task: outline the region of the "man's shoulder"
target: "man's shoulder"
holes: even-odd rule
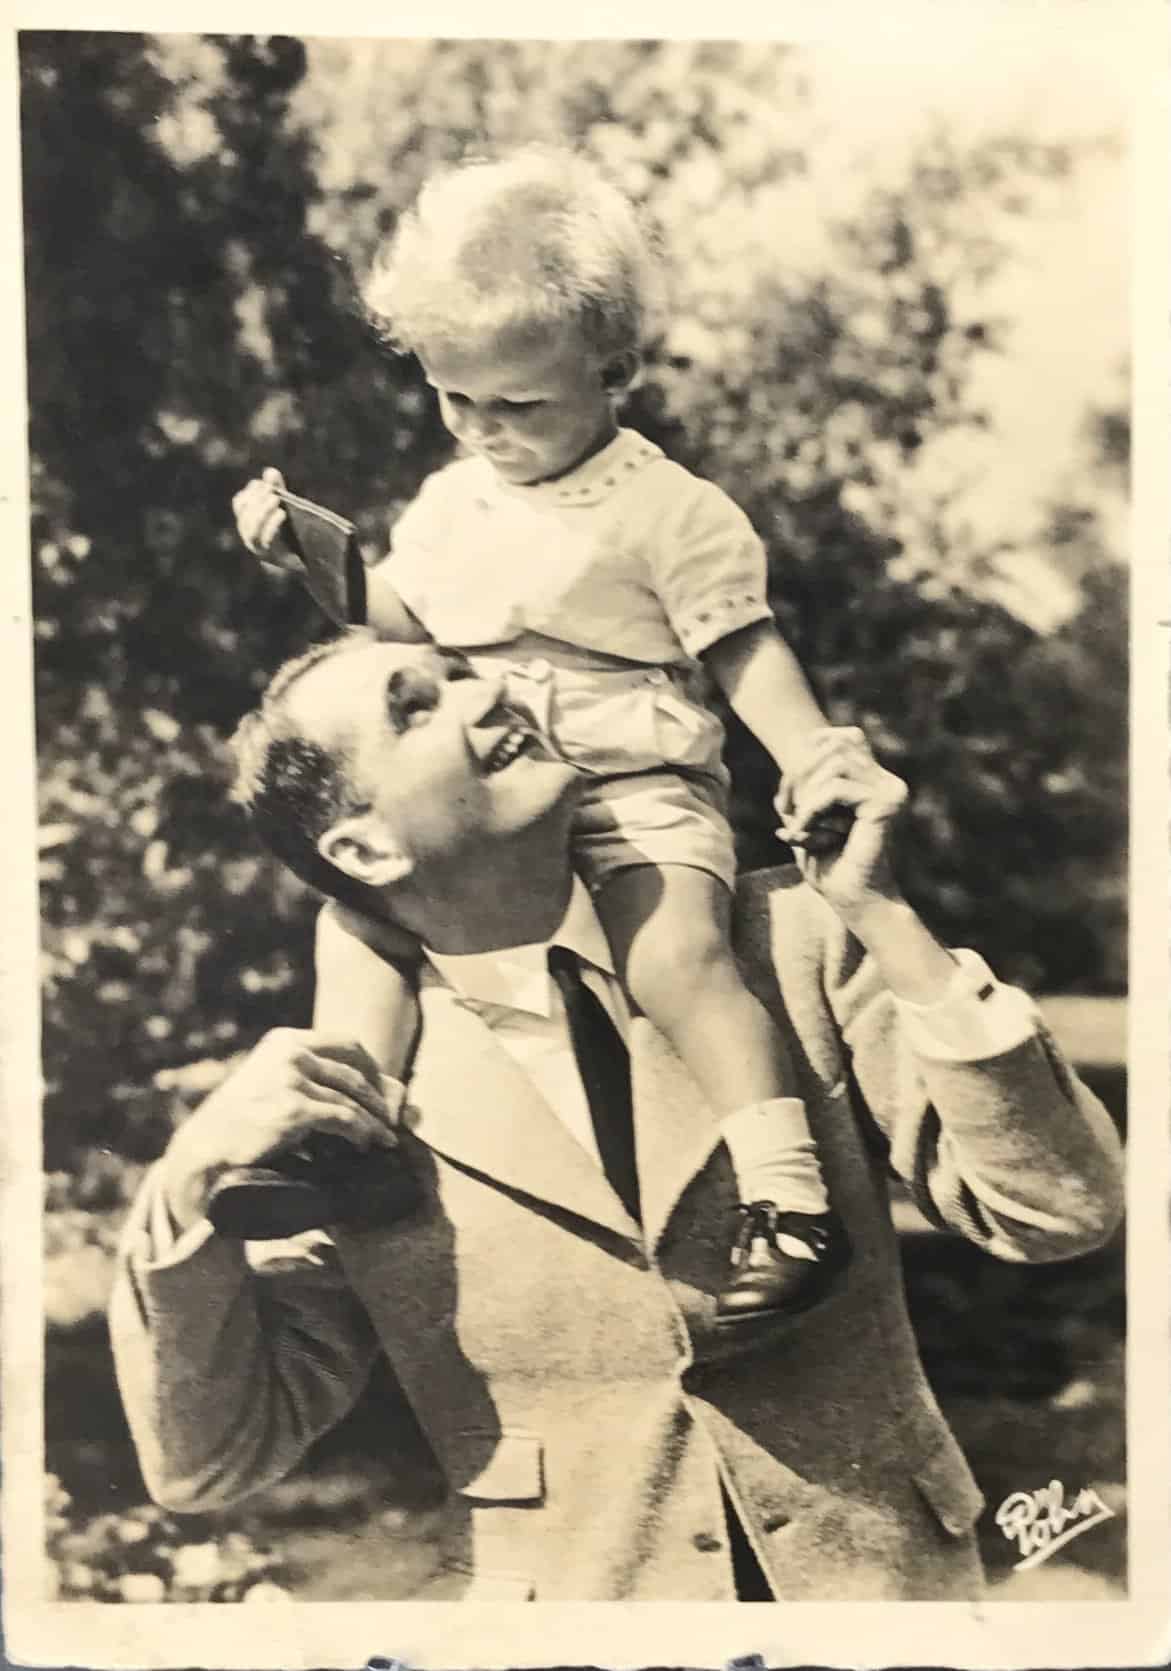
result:
[[[753,967],[771,968],[789,979],[815,983],[823,989],[831,989],[852,974],[863,953],[831,907],[802,877],[795,863],[741,874],[737,880],[734,910],[734,939],[739,958],[750,975]]]
[[[781,918],[795,922],[804,922],[810,930],[828,931],[837,921],[833,911],[803,878],[795,863],[740,873],[737,877],[735,895],[735,915],[738,926],[754,921]]]

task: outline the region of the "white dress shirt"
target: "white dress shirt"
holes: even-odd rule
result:
[[[577,877],[563,922],[551,940],[475,954],[447,956],[429,951],[428,960],[466,1006],[484,1021],[578,1142],[600,1164],[589,1107],[576,1062],[561,992],[548,970],[548,951],[554,946],[565,948],[579,958],[583,983],[597,996],[623,1039],[629,1030],[629,1012],[606,940],[585,887]]]
[[[589,1108],[578,1072],[560,990],[548,972],[547,953],[552,945],[565,947],[581,958],[584,983],[599,996],[623,1037],[629,1029],[629,1012],[605,938],[586,889],[577,879],[563,924],[550,941],[462,956],[427,955],[432,965],[468,1008],[481,1017],[576,1139],[597,1159]],[[970,950],[959,950],[953,976],[935,1004],[920,1005],[896,998],[911,1045],[922,1055],[936,1060],[972,1062],[1002,1054],[1034,1035],[1038,1013],[1027,993],[998,983],[982,958]]]

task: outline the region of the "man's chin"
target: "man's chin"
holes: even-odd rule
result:
[[[579,770],[552,753],[535,744],[495,779],[495,796],[499,810],[505,812],[504,824],[515,831],[538,824],[563,805],[575,803],[585,787],[586,777]]]
[[[526,756],[522,764],[534,775],[539,775],[541,782],[552,789],[557,786],[562,794],[576,798],[584,789],[587,777],[579,769],[551,752],[534,752]]]

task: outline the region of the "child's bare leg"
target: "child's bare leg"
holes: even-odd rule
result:
[[[599,892],[596,902],[621,977],[631,997],[673,1045],[722,1119],[721,1133],[732,1159],[743,1215],[732,1253],[733,1274],[716,1302],[721,1325],[736,1325],[804,1309],[816,1301],[849,1256],[844,1235],[828,1213],[829,1204],[803,1102],[793,1094],[795,1078],[786,1045],[768,1012],[743,984],[730,949],[730,897],[720,881],[696,867],[647,865],[618,873]]]
[[[337,1256],[325,1225],[390,1223],[413,1208],[418,1192],[404,1164],[389,1156],[381,1167],[373,1167],[343,1140],[326,1133],[313,1133],[289,1153],[260,1166],[231,1169],[218,1181],[208,1213],[221,1233],[247,1240],[249,1265],[258,1276],[278,1276],[291,1270],[315,1282],[337,1270]],[[319,912],[315,948],[315,1027],[359,1042],[385,1076],[400,1082],[405,1078],[418,1026],[413,967],[417,952],[413,941],[388,926],[385,930],[332,903]],[[389,1112],[394,1116],[402,1093],[384,1082]]]
[[[667,1037],[723,1120],[722,1132],[732,1157],[743,1201],[774,1200],[794,1211],[817,1213],[825,1211],[827,1199],[802,1102],[794,1095],[795,1076],[784,1040],[766,1009],[742,983],[730,946],[730,895],[715,877],[693,866],[647,866],[621,871],[601,890],[596,903],[625,987],[639,1007]]]
[[[315,985],[314,1026],[349,1035],[368,1051],[383,1074],[401,1081],[406,1075],[418,1028],[418,1009],[410,964],[413,948],[408,937],[366,921],[344,907],[328,903],[318,915],[315,944]]]

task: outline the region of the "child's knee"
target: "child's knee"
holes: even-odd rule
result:
[[[731,949],[715,924],[692,923],[656,926],[655,932],[645,935],[628,969],[628,984],[638,1005],[652,1020],[658,1015],[686,1014],[689,1009],[706,997],[741,983]]]

